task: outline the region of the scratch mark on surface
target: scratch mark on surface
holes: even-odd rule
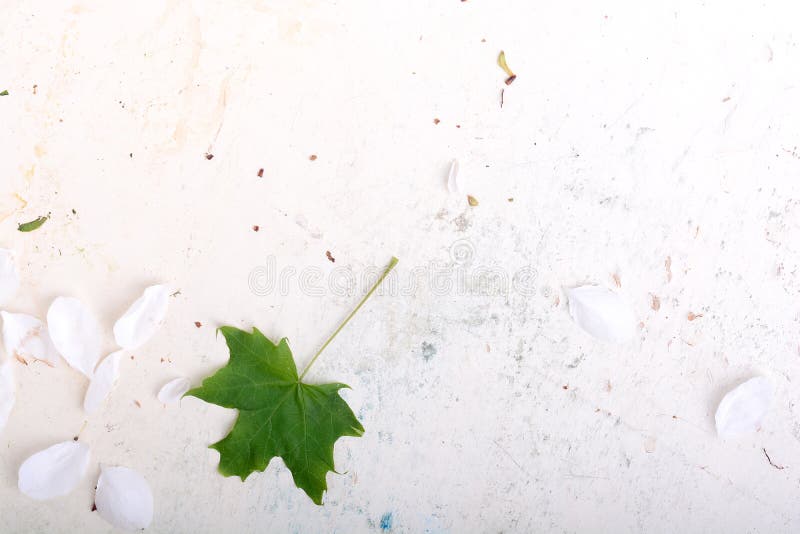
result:
[[[495,445],[513,462],[518,469],[527,475],[530,476],[527,470],[520,464],[516,460],[510,453],[495,440],[492,440]]]

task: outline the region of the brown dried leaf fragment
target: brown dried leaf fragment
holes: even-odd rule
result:
[[[312,161],[316,161],[318,158],[319,157],[315,154],[313,154],[309,156],[309,160]]]
[[[29,365],[27,361],[28,360],[26,360],[18,354],[15,354],[15,358],[18,362],[27,366]]]
[[[200,328],[202,327],[202,323],[198,321],[197,321],[193,324],[197,327],[195,328]]]
[[[505,85],[510,85],[516,79],[516,75],[512,72],[508,65],[506,60],[504,51],[501,51],[498,58],[498,63],[500,67],[504,70],[508,77],[505,81]]]
[[[252,229],[254,230],[252,231],[258,232],[260,230],[260,226],[258,225],[253,225]]]
[[[259,178],[263,178],[264,170],[263,168],[260,168],[257,173],[257,175]]]
[[[436,118],[434,118],[433,122],[436,126],[437,125],[441,122],[440,119]]]
[[[214,157],[214,155],[210,153],[206,153],[205,156],[206,159],[208,160],[212,160]]]
[[[332,255],[330,251],[326,251],[326,256],[329,261],[333,263],[335,263],[336,260],[335,259]]]

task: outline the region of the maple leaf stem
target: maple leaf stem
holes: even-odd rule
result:
[[[371,288],[365,295],[354,309],[344,320],[328,339],[325,342],[317,352],[299,376],[298,382],[302,382],[302,380],[316,361],[320,355],[346,325],[355,315],[380,285],[383,281],[394,268],[399,261],[396,257],[392,257],[390,262],[382,274]]]

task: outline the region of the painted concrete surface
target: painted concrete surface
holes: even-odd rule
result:
[[[677,2],[655,6],[637,2],[341,1],[139,2],[125,6],[83,1],[67,4],[7,0],[0,4],[0,85],[10,93],[0,101],[0,245],[18,251],[24,284],[9,309],[43,316],[53,296],[76,295],[92,306],[108,332],[106,351],[114,350],[110,326],[147,284],[164,281],[179,289],[160,334],[124,364],[118,388],[80,434],[94,454],[90,475],[72,495],[45,503],[32,502],[16,490],[16,470],[29,454],[80,432],[85,379],[65,366],[17,365],[18,403],[0,440],[0,532],[111,532],[91,507],[99,462],[136,468],[150,481],[157,501],[151,532],[796,532],[800,527],[800,410],[796,385],[800,375],[800,82],[796,7],[788,3]],[[364,437],[341,439],[323,508],[311,504],[279,460],[244,483],[216,474],[217,454],[206,447],[226,434],[236,414],[191,398],[165,408],[154,398],[160,386],[179,375],[198,381],[227,361],[217,325],[256,326],[273,338],[287,337],[302,366],[355,304],[370,277],[394,255],[401,259],[395,275],[326,351],[308,377],[313,381],[343,381],[353,388],[343,393],[366,429]],[[636,341],[616,346],[590,339],[570,319],[562,288],[587,283],[611,286],[631,302],[641,323]],[[774,381],[777,397],[760,433],[724,441],[715,435],[713,413],[726,390],[757,374]],[[447,193],[447,170],[458,158],[465,194]],[[16,224],[51,212],[51,219],[36,233],[19,234]],[[495,60],[502,49],[518,78],[508,87]]]

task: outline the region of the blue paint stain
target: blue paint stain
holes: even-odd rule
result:
[[[383,532],[389,532],[392,528],[393,520],[393,516],[392,512],[386,512],[381,518],[380,523],[380,527]]]

